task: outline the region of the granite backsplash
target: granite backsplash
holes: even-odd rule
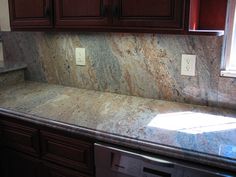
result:
[[[28,80],[45,82],[81,88],[112,92],[143,97],[190,103],[231,108],[236,110],[236,79],[219,77],[221,58],[221,52],[223,37],[203,36],[170,35],[148,34],[103,33],[80,33],[54,32],[7,32],[1,34],[4,44],[4,48],[5,62],[24,62],[29,66],[25,76]],[[180,76],[181,55],[184,53],[197,55],[196,77]],[[75,47],[82,47],[86,48],[86,66],[76,66],[75,61]]]

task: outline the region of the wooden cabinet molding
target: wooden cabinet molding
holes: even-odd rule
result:
[[[106,26],[111,24],[111,19],[110,21],[109,14],[110,0],[95,0],[97,1],[91,0],[69,0],[71,1],[65,0],[55,0],[54,2],[55,16],[55,27],[58,28],[76,28],[95,27]]]
[[[40,151],[39,142],[39,131],[35,128],[33,128],[16,123],[5,121],[1,121],[1,124],[3,128],[3,136],[2,134],[3,140],[3,144],[8,147],[34,156],[39,156]]]
[[[80,171],[91,174],[93,174],[93,144],[91,143],[64,136],[52,133],[45,131],[41,131],[41,135],[42,155],[42,159],[46,160],[65,166],[69,168],[73,168]]]

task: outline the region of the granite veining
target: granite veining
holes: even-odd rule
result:
[[[2,67],[0,67],[0,74],[2,73],[6,73],[19,70],[23,70],[27,68],[27,65],[22,63],[10,63],[4,62]]]
[[[87,134],[96,131],[94,136],[101,140],[116,143],[121,145],[126,143],[130,146],[146,150],[149,149],[150,152],[158,152],[173,157],[173,153],[175,152],[174,156],[186,159],[194,157],[196,162],[213,164],[218,162],[218,166],[228,169],[236,171],[236,110],[232,110],[173,102],[123,95],[112,93],[95,91],[34,82],[25,82],[10,87],[0,88],[0,108],[10,110],[28,115],[36,116],[35,120],[40,121],[49,122],[46,124],[54,124],[52,123],[71,125],[66,128],[72,130],[79,127],[81,129],[80,133],[87,132]],[[210,157],[212,161],[206,160]]]
[[[24,67],[23,69],[19,69],[19,68],[16,70],[11,68],[11,71],[8,70],[10,69],[4,69],[1,73],[1,68],[0,71],[0,87],[4,87],[2,88],[9,86],[9,85],[13,85],[24,82],[25,81],[24,76],[24,69],[23,71]]]
[[[70,33],[14,32],[9,33],[2,33],[2,37],[4,44],[4,50],[6,61],[11,61],[15,62],[24,61],[28,67],[26,74],[27,79],[33,81],[41,81],[49,83],[94,90],[105,91],[143,97],[173,101],[230,108],[236,110],[236,79],[219,77],[221,59],[222,37],[207,36],[164,35],[154,34],[134,34],[112,33]],[[197,54],[196,77],[180,76],[181,54]],[[76,47],[82,47],[86,48],[86,66],[75,66],[75,53],[74,51]]]

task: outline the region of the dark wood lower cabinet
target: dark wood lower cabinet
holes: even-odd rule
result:
[[[41,159],[46,160],[57,164],[63,166],[77,170],[87,174],[93,174],[93,144],[90,142],[69,137],[70,136],[61,135],[53,133],[46,131],[41,131],[40,133],[41,145]]]
[[[4,153],[3,158],[4,160],[2,161],[3,165],[3,177],[20,177],[18,176],[27,177],[40,177],[40,161],[37,159],[33,157],[26,155],[22,153],[16,152],[12,150],[6,149],[4,149],[3,152]]]
[[[45,162],[44,164],[43,162],[42,169],[43,175],[41,176],[46,177],[91,177],[86,175],[85,175],[78,172],[77,171],[62,167],[51,163]]]
[[[94,174],[93,142],[86,138],[60,131],[46,127],[42,127],[37,125],[22,121],[11,121],[13,117],[7,117],[1,118],[1,114],[0,117],[0,177],[72,177],[92,177]]]

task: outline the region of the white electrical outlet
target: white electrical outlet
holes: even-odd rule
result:
[[[192,55],[182,54],[181,70],[181,75],[190,76],[195,76],[196,59],[196,55]]]
[[[76,48],[75,52],[76,60],[76,65],[78,65],[82,66],[86,65],[85,54],[85,48]]]

